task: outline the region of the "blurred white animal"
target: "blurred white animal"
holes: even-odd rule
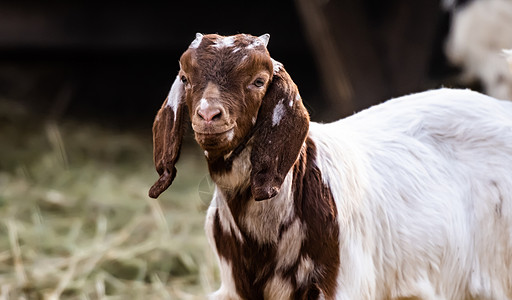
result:
[[[506,59],[509,65],[510,71],[512,74],[512,49],[508,50],[503,50],[504,55],[505,53]]]
[[[445,50],[448,58],[452,63],[461,67],[464,73],[462,77],[465,83],[476,80],[481,81],[485,93],[499,99],[505,99],[512,100],[512,74],[504,60],[501,49],[512,49],[512,0],[476,0],[454,11],[452,27],[448,37]]]

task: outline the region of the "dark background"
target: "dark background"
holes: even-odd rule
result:
[[[196,32],[227,35],[239,33],[261,34],[270,33],[271,37],[268,48],[273,58],[283,63],[297,85],[313,119],[317,121],[328,121],[342,117],[389,98],[432,87],[438,87],[452,70],[445,62],[441,47],[449,24],[449,15],[441,10],[438,1],[328,1],[321,11],[345,67],[343,71],[351,82],[353,93],[349,100],[330,92],[325,83],[332,76],[320,67],[328,59],[315,50],[315,44],[321,36],[308,35],[308,11],[300,8],[301,1],[279,1],[228,2],[212,1],[151,2],[137,1],[127,3],[114,1],[86,2],[1,1],[0,6],[0,97],[18,102],[45,117],[58,120],[64,118],[84,119],[121,128],[140,126],[150,128],[154,115],[166,96],[177,70],[179,57],[193,39]]]

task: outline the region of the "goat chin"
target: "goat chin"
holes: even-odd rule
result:
[[[228,37],[198,34],[180,60],[181,69],[169,96],[156,117],[154,127],[155,164],[158,172],[167,181],[177,159],[186,111],[197,122],[224,124],[237,120],[227,151],[207,150],[205,156],[216,187],[206,218],[205,231],[220,266],[221,288],[210,296],[214,299],[512,299],[512,102],[501,101],[469,90],[438,89],[394,99],[328,125],[310,122],[297,88],[281,64],[271,58],[266,48],[270,36],[237,35]],[[158,185],[152,195],[157,195],[165,189]]]

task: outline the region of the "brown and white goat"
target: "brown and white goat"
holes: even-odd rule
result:
[[[242,34],[229,37],[198,34],[180,60],[180,71],[154,122],[154,161],[160,178],[150,190],[150,197],[157,197],[173,182],[186,120],[190,118],[197,142],[204,150],[210,173],[216,187],[206,220],[206,230],[209,241],[219,260],[222,285],[211,299],[512,299],[512,103],[500,101],[471,91],[441,89],[395,99],[334,123],[322,124],[310,122],[297,88],[282,65],[271,58],[267,50],[268,34],[258,37]]]

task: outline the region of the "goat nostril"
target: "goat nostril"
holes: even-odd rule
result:
[[[222,114],[221,110],[217,108],[209,108],[207,109],[199,109],[197,112],[198,116],[205,121],[209,121],[218,120],[221,118]]]
[[[212,120],[219,120],[221,117],[221,112],[220,111],[212,117]]]

